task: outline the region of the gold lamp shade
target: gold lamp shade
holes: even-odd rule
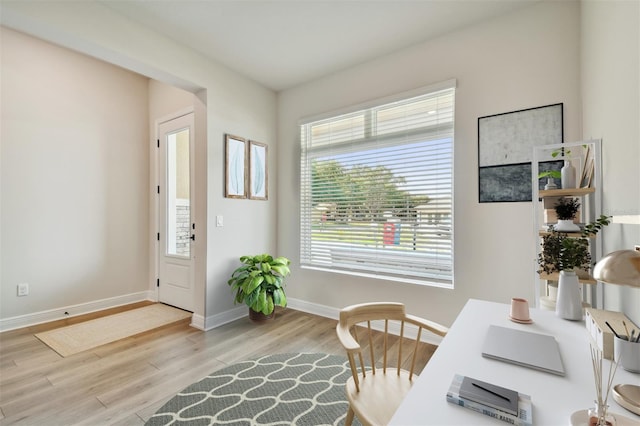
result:
[[[594,279],[607,283],[622,285],[626,285],[634,287],[640,287],[640,252],[633,250],[621,250],[610,253],[597,262],[594,268]]]

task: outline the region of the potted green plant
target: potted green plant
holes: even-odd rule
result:
[[[554,179],[560,179],[561,177],[561,172],[557,170],[547,170],[549,171],[540,172],[538,176],[538,178],[547,178],[547,182],[544,188],[546,190],[550,190],[557,189],[557,186]]]
[[[275,306],[287,307],[287,301],[284,289],[284,278],[290,274],[290,260],[284,257],[273,257],[267,254],[251,256],[243,256],[239,258],[243,265],[237,268],[232,274],[227,283],[235,293],[234,303],[245,303],[249,308],[250,318],[255,321],[274,317]]]
[[[558,231],[565,232],[580,232],[580,227],[572,221],[576,216],[580,206],[580,203],[577,198],[569,197],[561,197],[555,205],[554,208],[558,221],[554,228]]]
[[[577,320],[582,319],[582,303],[579,288],[579,282],[576,270],[588,270],[591,266],[591,256],[589,248],[589,237],[593,236],[610,223],[610,216],[601,215],[597,220],[585,226],[579,237],[571,237],[565,232],[561,232],[549,227],[550,232],[542,237],[542,250],[538,256],[539,274],[548,274],[559,273],[558,286],[558,295],[556,303],[556,314],[564,319]]]

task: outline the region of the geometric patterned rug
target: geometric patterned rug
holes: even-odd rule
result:
[[[348,407],[343,387],[351,374],[347,357],[318,353],[291,353],[265,356],[254,360],[240,362],[221,369],[184,389],[165,404],[146,422],[147,426],[166,425],[312,425],[343,425]],[[354,424],[360,424],[355,417]]]

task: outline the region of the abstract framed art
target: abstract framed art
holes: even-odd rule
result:
[[[246,171],[247,167],[246,152],[247,151],[245,139],[228,134],[225,134],[225,197],[242,199],[246,198]]]
[[[267,161],[268,147],[266,144],[250,140],[249,143],[249,198],[256,200],[268,200],[268,170]]]
[[[533,146],[563,143],[563,103],[549,105],[488,116],[478,118],[479,202],[513,202],[532,201],[531,177],[531,163]],[[552,161],[542,167],[548,170],[560,170],[563,161]]]

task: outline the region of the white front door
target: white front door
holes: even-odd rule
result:
[[[174,306],[194,312],[194,266],[192,248],[192,242],[195,237],[195,224],[192,219],[194,208],[193,202],[194,187],[193,171],[194,123],[193,112],[174,119],[158,124],[158,147],[159,151],[158,176],[158,210],[159,214],[158,221],[159,226],[158,233],[158,271],[159,301]]]

